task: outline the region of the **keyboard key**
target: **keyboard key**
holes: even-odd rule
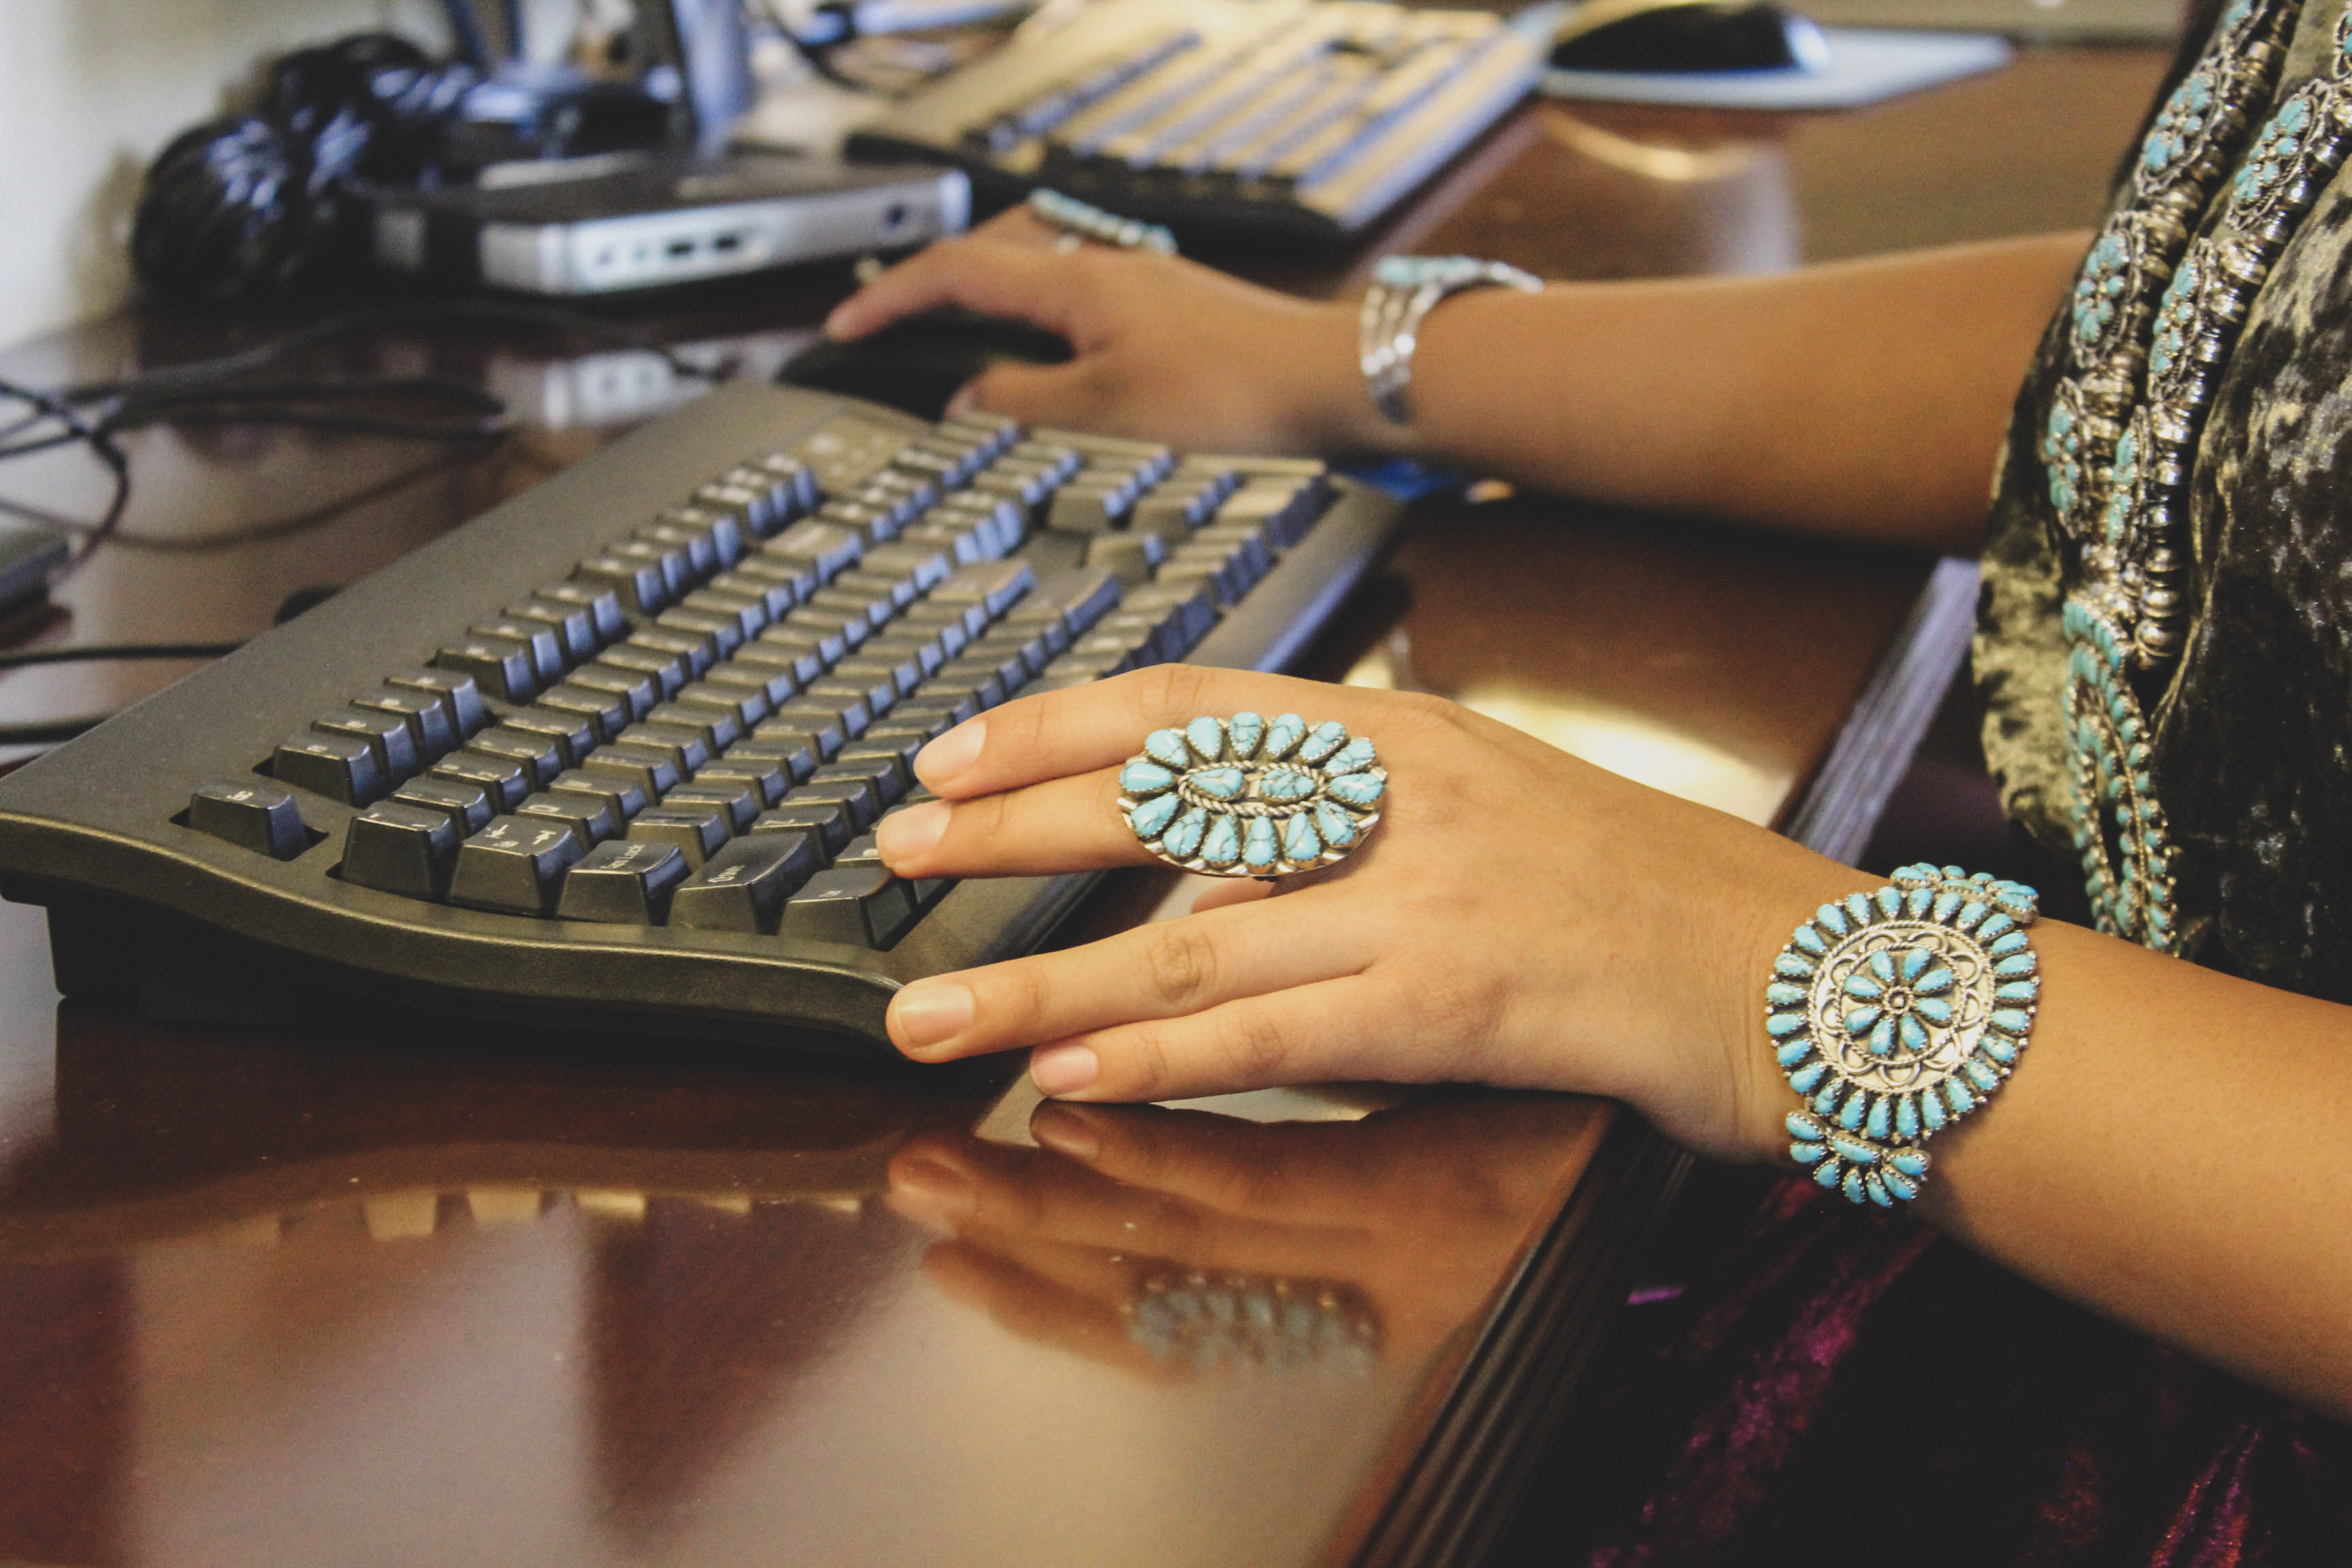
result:
[[[352,698],[351,707],[398,716],[408,730],[413,748],[426,762],[436,760],[457,745],[458,739],[449,721],[446,707],[437,697],[419,690],[385,687]]]
[[[675,603],[679,595],[699,579],[687,549],[660,544],[633,536],[611,542],[605,546],[602,558],[623,562],[658,571],[667,602]]]
[[[813,519],[798,522],[761,545],[758,554],[768,559],[803,563],[824,582],[854,566],[866,549],[865,518],[860,517],[839,522]]]
[[[684,687],[674,702],[665,707],[693,711],[705,710],[731,721],[739,736],[770,714],[772,706],[765,686],[754,673],[747,681],[732,679],[729,666],[715,667],[709,679]]]
[[[553,910],[563,871],[581,858],[584,851],[574,833],[561,822],[502,815],[461,844],[447,890],[449,902],[474,908],[528,915],[546,915]]]
[[[790,669],[800,683],[819,678],[824,669],[846,655],[849,641],[837,627],[795,624],[789,616],[784,623],[770,628],[739,652],[737,660],[767,661]]]
[[[796,559],[757,554],[746,557],[733,571],[713,580],[714,586],[733,578],[761,584],[773,595],[783,595],[781,603],[771,602],[773,614],[780,616],[822,585],[819,576],[809,563]]]
[[[898,695],[894,680],[876,678],[836,678],[831,674],[810,685],[788,708],[794,710],[830,710],[839,717],[846,732],[853,736],[863,731],[877,715],[894,704]]]
[[[521,766],[535,787],[541,787],[564,771],[568,762],[563,749],[553,738],[502,723],[482,732],[468,742],[464,753],[488,757]]]
[[[709,761],[713,751],[702,729],[651,722],[629,727],[619,739],[619,743],[633,752],[655,755],[665,760],[681,781]],[[592,765],[596,757],[606,755],[614,748],[603,748],[590,759]],[[667,786],[658,793],[667,794]]]
[[[813,694],[822,694],[831,683],[839,689],[864,689],[869,709],[878,713],[891,706],[916,687],[927,674],[921,660],[915,656],[877,657],[870,652],[881,639],[870,639],[856,657],[841,661],[828,674],[827,680],[813,684],[810,689]]]
[[[312,720],[312,728],[326,733],[348,736],[364,741],[374,753],[377,766],[390,786],[415,774],[420,765],[418,752],[404,715],[349,706]]]
[[[863,566],[840,575],[826,590],[813,597],[812,603],[847,605],[851,601],[842,595],[855,595],[870,599],[869,621],[877,626],[889,619],[913,603],[919,595],[919,588],[912,577],[890,572],[866,570]]]
[[[433,777],[411,782],[391,794],[391,803],[416,809],[436,811],[450,819],[460,839],[486,826],[496,811],[488,795],[479,785],[462,784]]]
[[[778,704],[787,700],[798,690],[800,683],[791,669],[781,663],[772,663],[758,659],[748,661],[740,658],[713,668],[703,683],[714,692],[744,693],[759,698],[759,718],[763,718]]]
[[[866,867],[820,871],[786,901],[779,930],[785,937],[884,949],[895,943],[914,922],[917,911],[908,888],[881,867]]]
[[[828,699],[814,689],[778,709],[770,720],[755,729],[755,734],[803,732],[817,736],[821,753],[828,756],[848,739],[861,733],[871,722],[872,715],[861,700],[844,702]]]
[[[1293,548],[1309,531],[1329,497],[1329,484],[1318,474],[1311,478],[1255,478],[1219,506],[1214,516],[1218,524],[1237,523],[1263,528],[1279,548]]]
[[[1163,626],[1163,637],[1171,658],[1180,658],[1213,629],[1219,616],[1213,591],[1198,581],[1190,582],[1160,580],[1131,591],[1122,601],[1121,610],[1157,618]]]
[[[467,627],[468,638],[519,643],[529,649],[537,685],[551,684],[560,678],[569,663],[558,630],[535,623],[504,618],[492,618]]]
[[[714,576],[700,593],[716,593],[757,605],[763,612],[762,626],[782,616],[797,604],[801,596],[794,574],[784,571],[771,576],[753,572],[731,570]]]
[[[533,707],[520,711],[562,719],[585,731],[590,746],[606,742],[638,717],[630,694],[570,680],[541,694]],[[639,682],[648,699],[653,692],[649,682]]]
[[[393,671],[383,681],[385,688],[419,692],[439,702],[455,735],[461,740],[481,730],[489,721],[478,683],[464,672],[446,669],[412,668]]]
[[[757,784],[713,775],[707,770],[698,773],[694,780],[672,791],[661,804],[664,810],[714,809],[724,813],[730,834],[748,831],[753,820],[768,804]]]
[[[1003,560],[963,567],[950,574],[930,595],[931,603],[980,604],[991,620],[1002,616],[1036,585],[1036,574],[1027,561]]]
[[[600,680],[616,679],[653,682],[658,692],[657,700],[666,700],[688,681],[685,661],[671,654],[625,642],[604,650],[594,663],[572,674],[572,681],[597,684],[587,678],[600,670],[619,673],[599,677]]]
[[[735,626],[738,634],[730,648],[762,631],[773,617],[766,593],[738,594],[714,587],[704,587],[688,595],[679,606],[679,611],[729,619]]]
[[[593,776],[609,775],[626,780],[651,804],[679,784],[682,776],[678,764],[667,751],[621,742],[598,748],[582,764],[579,772]]]
[[[667,657],[680,663],[689,679],[699,679],[719,657],[720,646],[719,634],[706,627],[657,625],[635,631],[622,647]]]
[[[708,754],[715,755],[740,738],[746,728],[735,709],[722,702],[689,703],[683,699],[691,687],[682,689],[679,700],[656,706],[647,716],[645,726],[674,729],[698,735]]]
[[[1129,531],[1097,535],[1088,542],[1083,563],[1088,567],[1099,567],[1111,571],[1130,587],[1149,581],[1154,570],[1167,558],[1168,543],[1158,532]]]
[[[567,664],[592,658],[601,644],[592,615],[587,607],[546,601],[528,600],[508,606],[501,614],[501,619],[546,628],[556,636]]]
[[[348,826],[340,873],[345,882],[418,900],[438,900],[446,891],[462,836],[452,816],[434,810],[385,801],[373,805],[352,819]]]
[[[428,776],[432,781],[482,791],[497,813],[509,811],[532,792],[533,781],[522,764],[459,750],[431,768]]]
[[[715,553],[718,568],[731,566],[746,550],[746,535],[772,531],[768,489],[751,475],[748,484],[728,477],[698,489],[690,504],[667,509],[656,520],[654,529],[703,536]],[[642,534],[659,541],[662,531]]]
[[[1055,491],[1049,505],[1045,525],[1052,531],[1088,535],[1098,534],[1121,527],[1135,499],[1134,486],[1121,479],[1102,482],[1076,481]]]
[[[308,730],[289,738],[277,748],[272,759],[271,773],[280,782],[355,806],[365,805],[383,796],[388,786],[375,748],[363,739]]]
[[[546,584],[534,591],[533,599],[588,612],[598,646],[614,641],[625,637],[628,624],[619,596],[613,591],[578,581]]]
[[[674,845],[691,866],[698,868],[732,837],[732,829],[725,810],[701,805],[687,805],[675,810],[661,805],[643,813],[628,826],[627,836],[630,840]]]
[[[707,530],[679,527],[675,524],[657,522],[632,531],[631,541],[650,544],[663,552],[666,561],[683,555],[683,563],[677,572],[675,583],[681,589],[688,584],[702,580],[719,569],[721,563],[717,542]]]
[[[604,724],[608,735],[640,718],[661,700],[659,684],[654,678],[640,672],[598,662],[575,669],[557,692],[592,694],[593,699],[609,700],[614,707],[606,710]],[[551,692],[546,701],[571,711],[566,704],[553,703]]]
[[[931,590],[947,578],[952,569],[949,554],[940,548],[902,541],[873,549],[861,563],[860,570],[909,582],[918,595]]]
[[[439,648],[430,661],[436,668],[468,677],[487,694],[507,702],[528,702],[540,687],[533,656],[529,645],[506,639],[471,637]]]
[[[285,790],[257,782],[237,781],[204,784],[193,794],[188,812],[188,826],[230,844],[280,860],[290,860],[309,847],[310,841],[294,797]]]
[[[624,827],[618,814],[595,796],[577,792],[550,791],[534,792],[514,809],[514,816],[555,821],[569,826],[583,846],[593,847],[617,836]]]
[[[744,754],[740,744],[698,772],[693,783],[697,786],[739,788],[751,792],[760,809],[778,804],[793,781],[791,771],[782,760]]]
[[[1124,586],[1115,574],[1100,568],[1077,567],[1043,574],[1032,593],[1007,613],[1005,619],[1019,622],[1060,618],[1073,633],[1083,631],[1119,602]]]
[[[654,622],[654,631],[704,644],[699,674],[742,646],[747,635],[741,617],[735,615],[679,607],[666,611]]]
[[[731,747],[719,764],[765,767],[772,764],[783,773],[786,784],[810,776],[822,761],[815,736],[788,729],[770,734],[757,732]]]
[[[944,642],[948,636],[954,636],[959,650],[963,645],[960,626],[952,634],[940,627],[927,635],[919,631],[898,630],[888,636],[871,638],[860,648],[859,658],[899,670],[902,694],[940,668],[951,656]]]
[[[809,801],[837,801],[848,810],[852,824],[861,832],[871,827],[886,804],[874,778],[854,767],[837,773],[831,763],[816,772],[807,783],[799,785],[788,795],[786,805]]]
[[[756,832],[726,844],[677,888],[671,900],[667,919],[674,927],[758,933],[775,931],[785,899],[825,866],[818,833],[813,830],[778,828]]]
[[[599,845],[565,871],[556,913],[558,919],[619,924],[649,925],[662,923],[676,889],[690,875],[685,856],[672,844],[635,840],[615,840]]]
[[[658,613],[670,603],[670,593],[659,563],[648,563],[605,554],[584,559],[572,572],[573,580],[593,589],[611,592],[632,617],[649,617]]]
[[[550,705],[542,699],[541,703],[509,713],[498,729],[533,736],[553,743],[562,768],[573,766],[601,742],[602,718],[571,712]]]
[[[546,786],[546,794],[582,795],[612,813],[616,821],[625,823],[648,806],[651,799],[633,774],[615,770],[596,771],[577,767],[560,775]]]
[[[801,799],[788,796],[784,803],[756,818],[751,831],[754,836],[775,832],[807,832],[815,834],[827,857],[849,841],[856,828],[847,804],[836,799]]]
[[[893,743],[874,744],[863,738],[843,750],[826,768],[818,771],[812,782],[832,776],[849,776],[853,772],[873,779],[883,800],[892,802],[902,796],[913,781],[908,759],[901,745]]]

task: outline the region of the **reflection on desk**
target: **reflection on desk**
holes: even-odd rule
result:
[[[1345,1556],[1370,1526],[1515,1270],[1592,1159],[1610,1120],[1597,1101],[1469,1093],[1412,1100],[1349,1120],[1266,1124],[1199,1110],[1049,1109],[1033,1147],[984,1140],[993,1087],[782,1070],[706,1058],[667,1066],[430,1049],[373,1037],[310,1041],[162,1029],[62,1007],[53,1131],[16,1146],[0,1175],[0,1292],[11,1324],[74,1321],[76,1342],[0,1361],[0,1404],[44,1441],[14,1453],[0,1502],[0,1556],[30,1555],[51,1523],[77,1515],[127,1561],[724,1563],[766,1560],[780,1539],[803,1562],[1282,1563]]]

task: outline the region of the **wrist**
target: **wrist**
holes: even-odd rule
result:
[[[1298,380],[1289,410],[1300,422],[1297,437],[1302,445],[1317,452],[1393,458],[1417,456],[1412,426],[1399,426],[1381,416],[1370,398],[1360,363],[1358,308],[1351,302],[1311,305],[1303,322],[1300,350],[1291,363]]]

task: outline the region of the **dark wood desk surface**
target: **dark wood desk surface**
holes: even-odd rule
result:
[[[163,1030],[57,1004],[38,910],[0,906],[0,1559],[54,1563],[1314,1563],[1458,1561],[1484,1540],[1623,1281],[1628,1244],[1673,1171],[1656,1146],[1600,1102],[1545,1096],[1270,1094],[1194,1112],[1092,1111],[1115,1182],[1029,1142],[1024,1095],[992,1081],[858,1074],[598,1043],[353,1026],[336,1038]],[[1518,498],[1430,506],[1311,659],[1313,673],[1453,694],[1611,766],[1764,822],[1789,821],[1920,590],[1928,566]],[[1534,106],[1475,153],[1381,243],[1499,255],[1561,279],[1731,270],[2086,222],[2162,62],[2149,50],[2030,53],[2001,75],[1853,116],[1780,120]],[[404,332],[373,337],[352,353],[477,374],[542,414],[497,454],[415,474],[415,447],[256,431],[147,432],[137,440],[136,535],[69,585],[64,637],[231,637],[257,628],[289,590],[352,579],[617,434],[576,416],[583,389],[633,366],[543,340]],[[126,317],[0,354],[0,372],[36,383],[176,358],[274,325]],[[641,316],[675,342],[728,338],[756,364],[796,342],[840,281],[835,273]],[[11,719],[112,706],[173,678],[170,666],[9,673],[0,686]],[[333,522],[228,549],[190,542],[383,486]],[[96,493],[67,458],[6,478],[7,494],[70,509]],[[961,1183],[979,1207],[956,1224],[920,1194]],[[1347,286],[1329,268],[1270,276],[1311,291]],[[1097,919],[1149,898],[1142,883],[1115,889]]]

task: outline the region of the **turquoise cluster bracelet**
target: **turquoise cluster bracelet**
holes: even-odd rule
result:
[[[1821,1184],[1854,1201],[1886,1207],[1915,1197],[1930,1169],[1926,1140],[1985,1103],[2012,1072],[2030,1038],[2039,996],[2038,963],[2024,930],[2035,921],[2037,893],[2022,884],[1921,863],[1897,869],[1888,887],[1822,906],[1777,956],[1767,991],[1767,1026],[1779,1063],[1805,1105],[1787,1117],[1791,1156]]]

